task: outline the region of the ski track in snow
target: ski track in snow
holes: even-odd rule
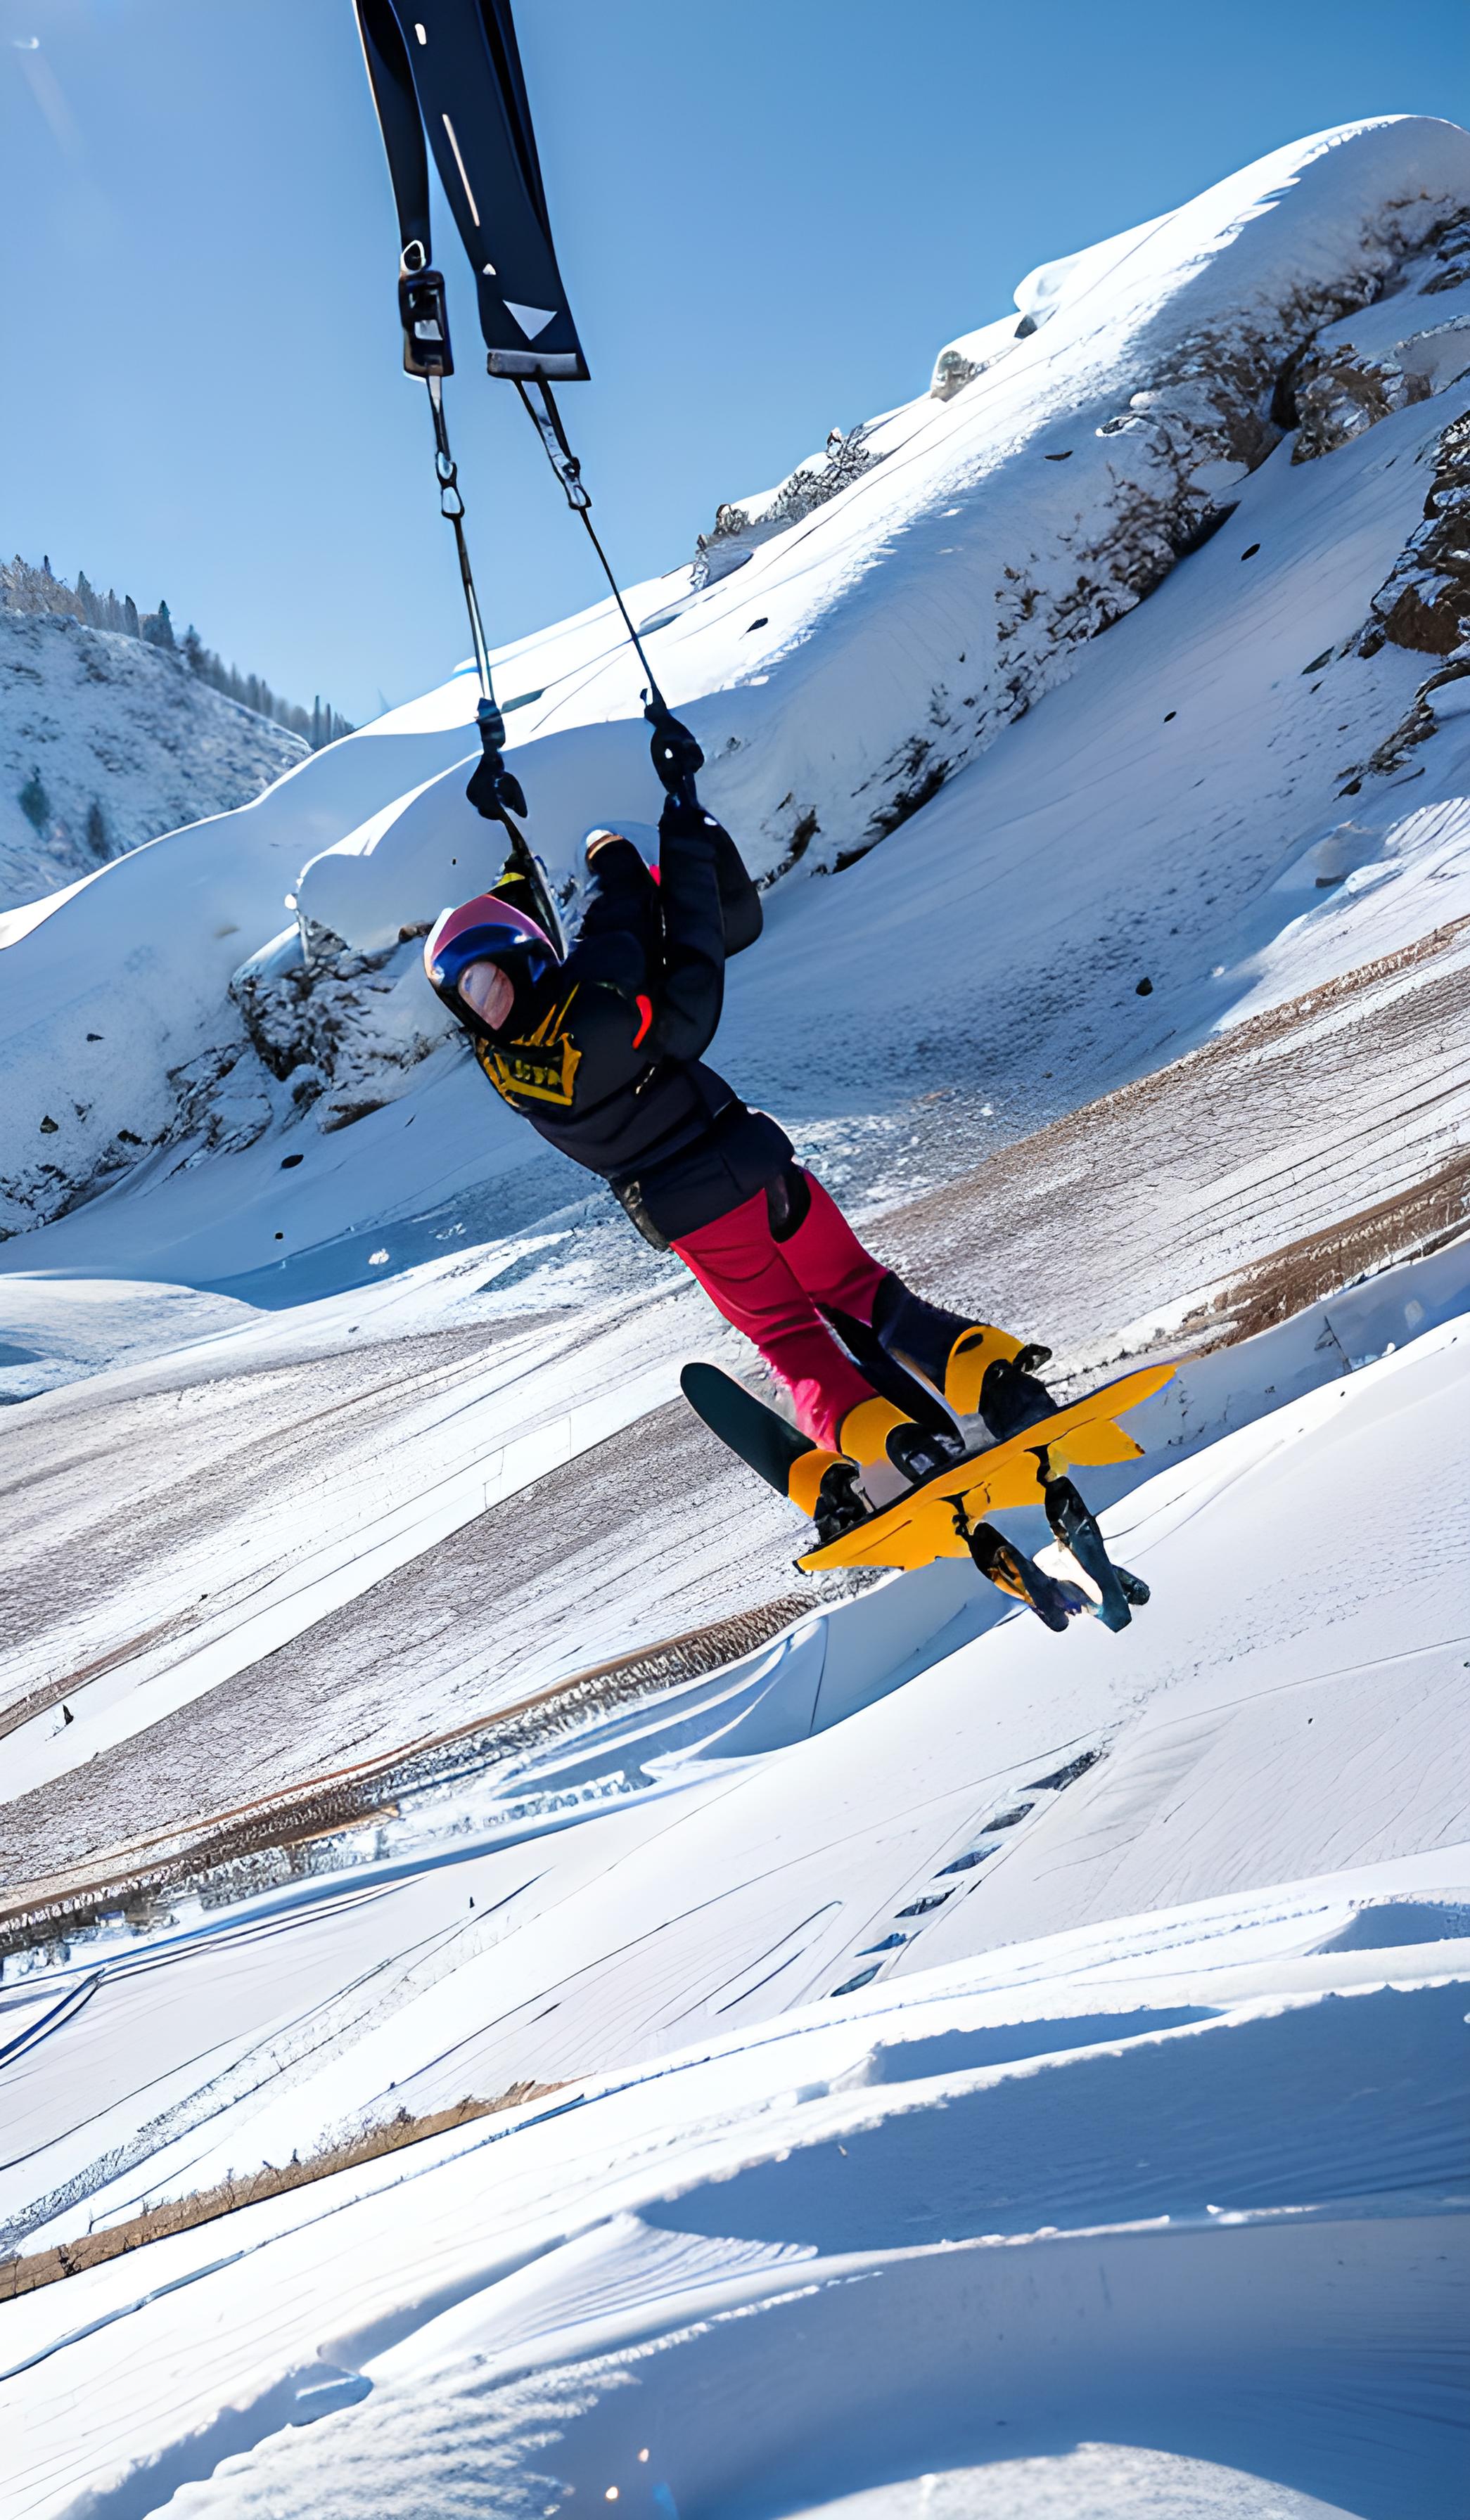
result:
[[[1452,2520],[1464,2511],[1470,1777],[1465,1748],[1470,1480],[1470,726],[1451,677],[1386,767],[1367,769],[1441,657],[1356,639],[1423,519],[1447,426],[1470,410],[1460,286],[1424,292],[1417,254],[1470,187],[1470,137],[1411,118],[1308,142],[1018,291],[1040,329],[963,336],[972,382],[875,422],[852,485],[779,532],[702,593],[681,569],[633,593],[668,690],[707,744],[710,795],[776,883],[759,951],[734,966],[717,1054],[919,1283],[1053,1342],[1066,1383],[1164,1349],[1180,1372],[1132,1420],[1147,1458],[1085,1479],[1115,1549],[1154,1589],[1126,1635],[1047,1635],[956,1560],[810,1607],[733,1664],[532,1709],[513,1736],[487,1720],[573,1673],[790,1596],[797,1526],[673,1403],[679,1360],[739,1345],[583,1184],[525,1144],[451,1045],[411,1044],[413,924],[495,873],[460,788],[473,736],[467,677],[310,760],[244,811],[172,834],[6,923],[9,1223],[0,1268],[8,1629],[0,1657],[0,1861],[15,1897],[72,1920],[0,1966],[0,2247],[42,2249],[388,2119],[550,2084],[553,2092],[0,2305],[0,2476],[24,2520],[362,2520],[614,2509],[648,2520],[1027,2520],[1062,2512]],[[603,606],[498,657],[522,772],[563,873],[582,825],[650,810],[633,673]],[[288,892],[366,960],[331,1021],[364,1026],[313,1105],[259,1061],[226,983],[284,927]],[[362,1761],[384,1783],[352,1824],[124,1895],[207,1819]],[[1263,421],[1273,369],[1308,337],[1340,364],[1400,361],[1419,393],[1306,464]],[[1149,538],[1212,507],[1217,532],[1154,587]],[[381,1108],[320,1128],[357,1091]]]

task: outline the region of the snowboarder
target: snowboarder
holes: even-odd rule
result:
[[[993,1333],[921,1298],[864,1246],[774,1119],[749,1106],[702,1059],[721,1017],[725,960],[759,936],[760,901],[731,837],[696,799],[677,722],[666,719],[651,747],[666,795],[660,822],[660,865],[652,871],[627,836],[600,828],[585,838],[588,889],[575,940],[563,960],[538,917],[533,882],[514,850],[493,891],[443,913],[425,942],[425,970],[437,995],[471,1036],[477,1060],[501,1097],[552,1146],[604,1178],[649,1242],[675,1251],[727,1320],[748,1336],[790,1392],[799,1423],[813,1445],[792,1471],[792,1500],[822,1525],[837,1529],[865,1509],[854,1488],[857,1469],[886,1460],[909,1482],[929,1476],[966,1449],[941,1409],[913,1415],[915,1371],[961,1416],[978,1409],[982,1372],[996,1359]],[[866,1374],[833,1333],[824,1307],[868,1334]],[[1051,1404],[1034,1383],[1035,1402],[1038,1416]]]

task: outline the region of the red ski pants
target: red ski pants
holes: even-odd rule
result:
[[[838,1451],[841,1423],[851,1410],[874,1397],[873,1390],[840,1347],[816,1306],[825,1301],[869,1324],[878,1288],[889,1272],[863,1248],[829,1193],[809,1172],[810,1208],[797,1231],[784,1242],[773,1239],[764,1191],[716,1220],[692,1232],[672,1246],[727,1321],[748,1337],[791,1392],[799,1424],[818,1445]]]

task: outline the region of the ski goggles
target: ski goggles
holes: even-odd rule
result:
[[[458,908],[444,911],[425,941],[424,958],[427,978],[439,994],[454,994],[463,971],[473,963],[514,956],[516,967],[532,984],[560,961],[544,931],[529,916],[493,894],[479,896]]]

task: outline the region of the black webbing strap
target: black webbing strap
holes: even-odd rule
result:
[[[428,160],[422,118],[403,31],[390,0],[355,0],[356,17],[371,90],[383,136],[400,230],[400,246],[405,251],[416,243],[421,249],[421,268],[432,263]]]

